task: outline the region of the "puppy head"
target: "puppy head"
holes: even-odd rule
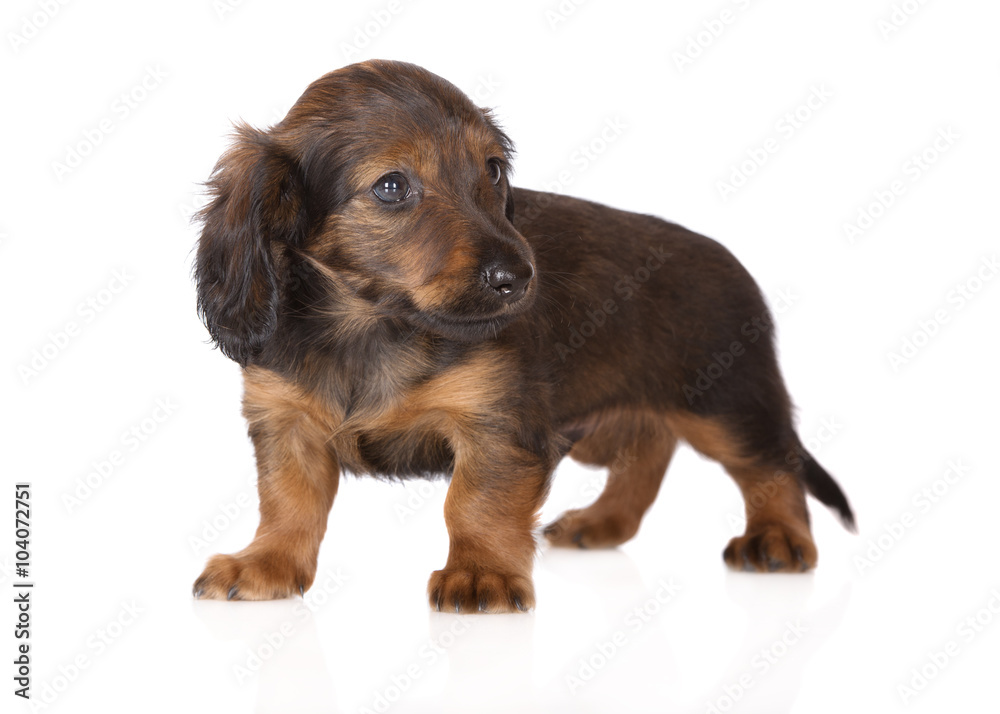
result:
[[[204,224],[196,264],[200,311],[214,339],[228,356],[246,365],[260,349],[278,323],[282,286],[289,285],[289,266],[305,260],[330,282],[329,292],[355,304],[364,303],[368,314],[405,321],[453,339],[474,340],[491,336],[528,307],[535,296],[534,259],[530,246],[512,225],[513,205],[508,178],[512,146],[490,117],[450,83],[414,65],[373,60],[339,69],[312,83],[281,123],[264,133],[240,126],[233,146],[221,159],[208,185],[213,198],[201,215]]]

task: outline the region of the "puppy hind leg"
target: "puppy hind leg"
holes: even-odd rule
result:
[[[723,554],[725,562],[733,569],[763,572],[802,572],[814,568],[817,562],[817,550],[812,537],[804,490],[795,473],[787,467],[752,467],[748,468],[732,467],[726,468],[739,487],[744,497],[747,525],[743,535],[732,538]]]
[[[745,533],[731,539],[723,554],[725,562],[733,569],[763,572],[800,572],[813,568],[817,561],[817,551],[811,533],[804,489],[793,459],[784,458],[796,453],[796,441],[790,428],[763,418],[741,422],[721,417],[706,417],[687,414],[673,414],[669,421],[678,434],[701,453],[721,463],[736,482],[744,498],[747,523]]]
[[[554,546],[588,548],[608,548],[617,546],[631,539],[638,531],[642,518],[655,499],[676,446],[677,438],[664,428],[638,436],[625,446],[614,450],[613,454],[600,455],[599,450],[589,449],[586,440],[577,444],[570,455],[584,461],[608,466],[609,472],[607,484],[598,499],[587,508],[568,511],[544,530],[545,536]]]

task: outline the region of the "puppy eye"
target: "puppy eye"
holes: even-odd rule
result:
[[[409,185],[405,177],[396,171],[385,175],[378,180],[373,187],[373,193],[381,200],[385,202],[398,202],[406,198],[410,194]]]
[[[492,183],[495,185],[499,183],[502,177],[502,166],[499,160],[495,159],[490,159],[488,162],[488,174]]]

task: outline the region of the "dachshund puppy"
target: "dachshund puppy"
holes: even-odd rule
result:
[[[444,79],[412,64],[373,60],[337,70],[312,83],[282,121],[265,132],[242,126],[211,176],[195,268],[200,313],[220,350],[242,366],[245,385],[243,408],[256,454],[261,521],[253,542],[237,554],[213,556],[193,587],[196,597],[255,600],[290,597],[310,587],[341,471],[395,478],[449,474],[444,514],[450,538],[448,561],[429,578],[430,605],[460,612],[515,612],[534,607],[532,575],[536,519],[556,464],[565,456],[614,469],[602,495],[588,508],[568,512],[543,531],[554,546],[611,548],[633,537],[655,497],[679,439],[724,466],[746,499],[747,527],[724,551],[725,562],[739,570],[799,572],[817,564],[805,495],[811,493],[853,527],[853,515],[843,492],[798,440],[773,345],[771,316],[752,277],[722,245],[673,223],[572,198],[511,187],[512,143],[486,112]]]

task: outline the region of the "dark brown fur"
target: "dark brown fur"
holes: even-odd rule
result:
[[[217,345],[245,368],[244,410],[258,458],[261,524],[253,544],[238,554],[213,557],[194,587],[200,597],[258,599],[290,596],[309,587],[341,470],[391,477],[451,475],[444,512],[451,540],[448,561],[428,584],[432,606],[467,612],[525,610],[535,605],[531,577],[536,519],[556,463],[565,455],[612,469],[606,490],[590,508],[569,512],[544,531],[554,545],[610,547],[632,538],[657,492],[679,439],[727,468],[747,498],[747,532],[728,546],[724,559],[736,569],[798,571],[816,564],[804,494],[810,490],[852,524],[854,518],[840,489],[803,448],[793,428],[790,403],[776,363],[769,312],[751,276],[723,246],[674,224],[563,196],[512,188],[507,182],[512,146],[488,115],[446,81],[411,64],[375,61],[339,69],[312,84],[282,122],[264,133],[244,126],[212,176],[196,267],[200,310]],[[411,194],[396,204],[378,200],[372,185],[394,171],[408,178]],[[530,280],[512,294],[489,277],[497,267]]]

